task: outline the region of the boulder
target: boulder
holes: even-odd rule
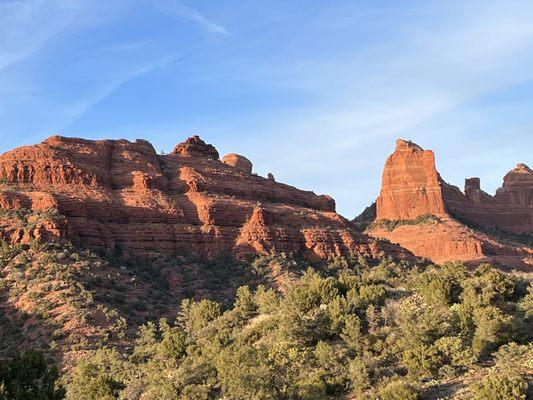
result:
[[[226,155],[222,158],[222,162],[235,168],[239,171],[246,174],[251,174],[252,172],[253,165],[251,161],[245,157],[234,153],[231,153]]]

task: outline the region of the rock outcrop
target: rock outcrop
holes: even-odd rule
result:
[[[247,174],[251,174],[252,172],[253,166],[252,162],[245,157],[234,153],[231,153],[224,156],[222,161],[226,164],[234,167],[241,172]]]
[[[450,214],[459,218],[474,222],[478,225],[489,228],[493,228],[516,233],[533,233],[533,171],[524,164],[518,164],[516,168],[507,173],[504,178],[502,187],[497,190],[494,197],[482,191],[479,178],[470,178],[465,180],[465,189],[464,193],[454,186],[448,185],[443,185],[443,195],[447,209]]]
[[[533,233],[533,171],[524,164],[520,164],[506,175],[502,187],[492,196],[482,191],[479,178],[470,178],[465,180],[465,188],[464,193],[456,187],[448,184],[442,179],[437,171],[433,151],[424,150],[416,144],[400,139],[393,154],[387,159],[383,173],[381,193],[377,200],[377,219],[412,219],[425,214],[456,217],[467,220],[487,228],[495,228],[516,233]]]
[[[441,180],[435,166],[435,156],[431,150],[424,150],[412,142],[399,139],[396,143],[396,150],[386,161],[383,173],[381,192],[376,202],[377,210],[377,219],[412,219],[424,214],[431,214],[443,217],[446,213],[442,193]]]
[[[178,144],[175,148],[172,153],[177,154],[188,156],[205,156],[217,160],[219,159],[219,154],[215,147],[209,144],[207,144],[196,135],[194,135],[186,140],[185,142]]]
[[[393,154],[386,161],[383,173],[381,192],[376,201],[376,221],[367,232],[376,237],[386,238],[410,250],[416,255],[429,258],[437,262],[456,260],[473,262],[490,261],[521,267],[533,263],[533,249],[513,241],[513,234],[533,234],[533,171],[524,164],[520,164],[506,175],[502,186],[493,197],[481,190],[479,177],[466,179],[464,193],[458,188],[447,183],[441,178],[436,168],[434,153],[411,142],[399,139]],[[488,231],[492,229],[509,233],[509,239],[503,243],[489,234],[472,229],[473,226]],[[385,220],[406,220],[410,223],[397,224],[394,229],[389,229],[390,225],[382,222]],[[426,215],[436,215],[436,220],[423,220]]]
[[[387,254],[409,256],[403,249],[354,232],[352,223],[335,213],[335,202],[331,197],[318,195],[251,174],[251,161],[235,154],[220,161],[217,149],[194,136],[177,145],[170,155],[158,155],[148,141],[107,140],[95,141],[54,136],[37,145],[18,148],[0,156],[0,205],[4,212],[0,219],[0,237],[15,242],[26,242],[43,237],[69,241],[110,252],[120,248],[145,257],[157,254],[176,255],[190,255],[207,258],[223,254],[231,254],[238,257],[274,251],[293,253],[311,259],[324,259],[342,255],[359,254],[374,257]],[[16,216],[33,214],[52,209],[57,211],[49,218],[35,224],[33,232],[16,232]]]

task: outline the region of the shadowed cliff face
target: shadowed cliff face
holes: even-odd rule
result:
[[[0,204],[3,209],[27,213],[53,209],[58,211],[52,218],[35,223],[33,232],[20,232],[9,218],[0,218],[0,236],[12,242],[27,242],[33,239],[64,240],[110,251],[117,248],[126,249],[142,256],[161,251],[166,254],[187,254],[207,258],[222,254],[232,254],[238,257],[271,251],[288,252],[312,259],[323,259],[354,254],[377,256],[387,253],[406,254],[396,246],[377,242],[366,236],[354,233],[350,222],[335,213],[335,202],[330,196],[322,196],[252,174],[252,163],[243,156],[232,154],[220,160],[216,149],[195,136],[178,145],[170,155],[158,155],[148,141],[107,140],[95,141],[54,136],[37,145],[18,148],[0,156]]]
[[[465,190],[463,194],[456,187],[448,185],[444,186],[443,194],[447,209],[454,216],[471,221],[479,225],[489,228],[496,228],[506,231],[517,233],[533,233],[533,171],[524,164],[518,164],[516,168],[507,173],[503,180],[503,185],[496,192],[494,197],[482,191],[479,178],[465,179]]]
[[[434,153],[411,142],[399,139],[395,151],[387,160],[384,167],[381,191],[376,203],[376,222],[369,231],[373,236],[386,238],[412,251],[418,256],[427,257],[437,262],[453,260],[472,261],[490,261],[522,266],[532,263],[533,249],[516,244],[502,243],[491,235],[475,231],[466,226],[462,222],[485,229],[495,229],[516,234],[533,234],[533,171],[524,164],[520,164],[506,175],[502,187],[492,196],[482,191],[479,178],[470,178],[465,180],[465,191],[446,183],[440,176],[436,168]],[[409,220],[409,223],[398,224],[392,229],[387,229],[387,224],[378,224],[384,220]],[[439,223],[434,219],[423,220],[426,215],[437,215]]]

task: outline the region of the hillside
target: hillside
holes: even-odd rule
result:
[[[212,292],[193,291],[203,300],[180,300],[170,294],[159,271],[163,264],[140,270],[134,262],[122,265],[104,261],[97,256],[54,245],[23,250],[6,247],[3,265],[2,350],[34,347],[61,362],[63,375],[59,382],[65,387],[68,399],[243,399],[438,399],[495,399],[501,397],[486,397],[486,393],[515,393],[522,400],[533,377],[531,362],[532,286],[526,277],[510,276],[485,265],[472,272],[459,263],[439,267],[386,260],[375,263],[364,260],[338,260],[309,269],[290,258],[257,259],[241,277],[240,284],[249,283],[231,294],[227,284],[237,283],[236,268],[223,268],[223,264],[189,264],[188,272],[199,275],[204,267],[209,279],[195,282],[207,286],[218,283]],[[287,274],[282,288],[263,275],[274,268]]]

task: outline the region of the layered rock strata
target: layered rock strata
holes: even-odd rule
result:
[[[27,242],[40,238],[64,240],[112,252],[118,248],[147,256],[162,253],[167,255],[188,254],[198,257],[213,257],[224,253],[239,257],[276,251],[293,253],[312,259],[321,259],[358,254],[374,257],[387,254],[405,256],[409,252],[354,232],[351,223],[336,213],[334,200],[328,196],[322,196],[252,174],[252,163],[244,157],[233,154],[220,159],[216,149],[195,136],[176,146],[173,153],[159,156],[148,141],[107,140],[95,141],[54,136],[37,145],[18,148],[0,156],[0,203],[3,213],[0,223],[0,237],[13,242]],[[52,217],[35,224],[35,232],[17,232],[16,216],[33,214],[47,210],[57,210]]]
[[[432,214],[438,216],[455,216],[488,228],[495,228],[516,233],[533,233],[533,171],[524,164],[519,164],[504,177],[502,186],[493,197],[481,190],[479,177],[466,179],[464,193],[458,188],[447,183],[441,178],[436,168],[434,153],[411,142],[399,139],[395,151],[386,161],[383,173],[381,191],[376,203],[377,207],[377,219],[412,219],[425,214]]]
[[[464,192],[458,188],[447,183],[441,178],[436,168],[434,153],[411,142],[399,139],[396,143],[396,149],[388,158],[384,167],[380,194],[376,201],[376,222],[369,231],[373,236],[386,238],[410,250],[416,255],[430,258],[437,262],[453,260],[472,261],[495,261],[517,266],[533,264],[533,250],[529,247],[513,242],[513,234],[533,234],[533,171],[524,164],[520,164],[505,176],[502,186],[493,197],[481,190],[479,177],[466,179]],[[510,239],[504,243],[490,235],[490,231],[495,229],[499,232],[509,232]],[[384,220],[409,220],[409,223],[400,224],[394,229],[386,229],[386,224],[379,224]],[[437,216],[439,222],[423,220],[426,215]],[[489,233],[475,230],[471,227],[476,227]]]

